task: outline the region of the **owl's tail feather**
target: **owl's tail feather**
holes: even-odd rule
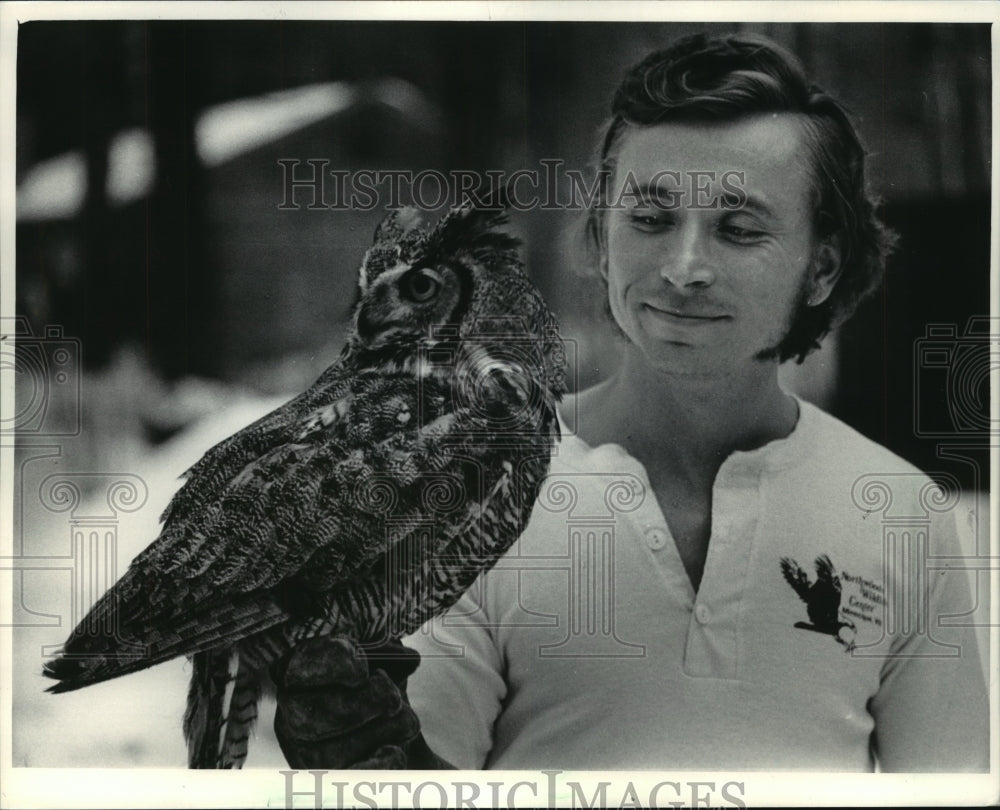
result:
[[[228,756],[234,746],[228,743],[235,726],[235,736],[243,736],[244,723],[231,715],[236,699],[241,706],[247,701],[248,679],[246,672],[240,679],[240,655],[236,649],[210,650],[198,653],[192,658],[193,668],[183,726],[188,745],[188,765],[194,769],[214,769],[240,767],[246,755],[245,736],[241,756]],[[253,702],[255,710],[256,702],[255,696]]]
[[[260,681],[258,675],[250,671],[242,660],[237,678],[228,708],[225,734],[220,753],[220,763],[222,768],[241,768],[247,756],[249,737],[257,718],[257,709],[261,691]]]
[[[58,656],[44,664],[43,674],[60,682],[46,690],[55,693],[67,692],[144,669],[182,655],[190,655],[214,648],[228,647],[240,639],[267,629],[287,620],[288,614],[276,603],[255,597],[244,601],[205,607],[189,618],[155,623],[150,622],[138,627],[125,627],[116,632],[82,632],[83,624],[74,633]]]

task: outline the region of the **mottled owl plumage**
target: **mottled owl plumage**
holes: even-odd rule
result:
[[[498,229],[507,221],[502,210],[464,206],[450,212],[431,230],[422,229],[412,208],[393,213],[382,223],[361,267],[354,330],[339,358],[306,392],[212,448],[193,467],[163,515],[161,533],[72,633],[59,656],[45,665],[45,675],[60,680],[50,691],[67,691],[129,673],[181,655],[192,656],[193,668],[185,723],[190,767],[241,767],[267,667],[303,638],[332,632],[373,643],[403,636],[446,608],[517,539],[526,524],[558,435],[556,404],[564,390],[563,354],[554,318],[523,271],[514,238]]]

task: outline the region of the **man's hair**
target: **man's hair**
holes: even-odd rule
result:
[[[798,58],[765,38],[742,34],[713,37],[700,34],[679,39],[667,48],[652,53],[628,71],[614,97],[599,154],[600,194],[587,215],[584,234],[589,252],[603,263],[606,249],[604,217],[608,204],[608,183],[623,135],[631,127],[671,122],[688,123],[727,122],[762,113],[794,113],[802,121],[813,177],[814,229],[819,240],[835,239],[840,247],[842,273],[828,299],[818,306],[801,306],[776,353],[781,361],[794,357],[800,363],[830,329],[848,319],[862,299],[877,289],[896,236],[883,225],[876,212],[877,201],[866,186],[864,149],[844,106],[809,81]]]

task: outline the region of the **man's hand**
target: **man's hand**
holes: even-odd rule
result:
[[[274,726],[279,744],[290,766],[297,769],[435,769],[453,767],[433,754],[420,733],[418,719],[406,700],[405,691],[406,679],[419,665],[419,654],[396,640],[367,652],[344,638],[320,637],[303,641],[273,668],[272,673],[277,689],[277,709]]]

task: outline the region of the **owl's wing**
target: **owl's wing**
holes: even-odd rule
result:
[[[316,382],[305,391],[208,450],[183,476],[185,482],[161,515],[161,521],[165,526],[175,522],[183,522],[213,500],[222,487],[245,467],[270,449],[288,440],[290,433],[305,411],[341,399],[349,390],[353,368],[345,367],[343,354],[338,361],[325,370]]]
[[[559,435],[554,399],[529,400],[537,409],[530,428],[518,418],[524,403],[516,397],[506,399],[508,408],[504,411],[499,398],[485,393],[491,387],[528,391],[530,384],[491,374],[480,387],[481,396],[473,407],[457,409],[428,427],[415,452],[425,473],[419,490],[423,503],[418,524],[391,547],[393,558],[381,558],[372,576],[350,584],[333,596],[338,612],[359,640],[375,642],[412,633],[428,620],[450,607],[482,572],[489,570],[520,536],[530,516],[548,468],[552,447]],[[325,632],[326,620],[320,617],[296,628],[302,637]],[[510,425],[520,425],[523,429],[510,431]],[[483,431],[495,427],[488,437]],[[509,429],[494,429],[504,423]]]
[[[393,420],[359,420],[368,426],[360,429],[349,415],[323,425],[323,414],[334,414],[341,399],[301,414],[299,421],[286,424],[281,434],[289,439],[255,457],[189,514],[173,511],[159,538],[134,561],[122,579],[100,600],[66,642],[62,657],[46,666],[46,674],[65,681],[54,689],[63,691],[140,669],[169,658],[234,641],[288,619],[291,597],[303,602],[303,595],[282,593],[282,587],[322,549],[322,583],[329,590],[357,575],[385,551],[386,535],[378,515],[368,506],[373,475],[388,476],[399,491],[412,490],[426,460],[399,451],[397,434],[372,435]],[[415,519],[419,505],[409,506],[405,501],[393,516],[402,531]],[[355,385],[350,406],[367,415],[378,410]],[[379,391],[390,383],[369,377],[369,390]],[[124,654],[129,648],[144,648],[140,656]],[[191,482],[204,484],[204,469]]]

